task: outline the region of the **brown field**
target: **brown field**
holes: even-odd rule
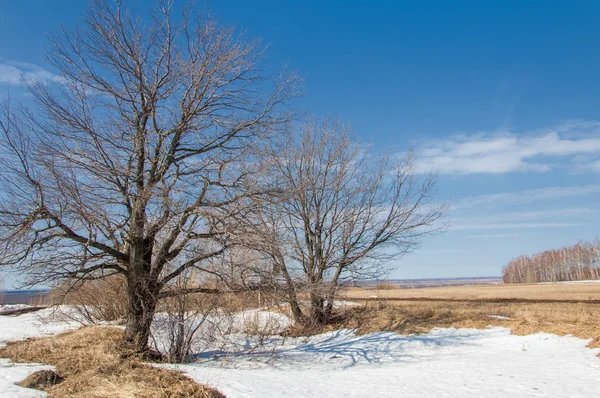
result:
[[[600,283],[588,283],[586,284],[512,284],[461,286],[456,286],[429,288],[411,289],[400,288],[392,289],[388,286],[384,289],[374,289],[352,288],[343,291],[342,296],[350,300],[361,299],[366,299],[376,296],[380,299],[391,299],[428,298],[462,300],[496,300],[500,299],[545,300],[600,300]]]
[[[600,284],[586,284],[566,285],[555,284],[551,285],[495,285],[463,286],[417,289],[399,289],[369,290],[357,288],[348,289],[342,293],[342,297],[363,304],[350,310],[348,316],[344,316],[337,326],[356,327],[362,333],[387,330],[403,334],[425,333],[436,327],[466,327],[485,328],[489,326],[501,326],[511,328],[514,333],[520,335],[542,332],[564,335],[570,334],[581,338],[592,339],[590,347],[600,347]],[[507,317],[511,319],[499,319],[495,316]]]

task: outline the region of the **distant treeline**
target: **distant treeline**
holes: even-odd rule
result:
[[[523,283],[571,281],[593,279],[600,279],[600,241],[597,237],[593,242],[586,242],[582,241],[573,246],[553,250],[549,250],[529,256],[524,255],[510,261],[502,270],[503,283]]]

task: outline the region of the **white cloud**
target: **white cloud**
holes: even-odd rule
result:
[[[539,223],[510,223],[488,224],[459,225],[455,226],[452,226],[448,229],[456,231],[469,230],[485,230],[508,229],[522,229],[545,228],[553,228],[576,227],[586,225],[582,223],[547,223],[541,222]]]
[[[452,218],[451,224],[449,230],[459,231],[468,230],[485,230],[508,229],[522,229],[558,227],[571,227],[583,225],[583,223],[573,221],[578,217],[580,222],[586,216],[598,214],[598,210],[591,208],[557,208],[555,209],[500,213],[492,215],[457,217]]]
[[[513,212],[499,211],[509,205],[537,204],[544,200],[550,201],[575,196],[580,196],[600,192],[600,186],[592,185],[583,187],[535,189],[517,192],[478,196],[461,200],[452,207],[451,223],[448,229],[454,231],[513,229],[518,230],[540,228],[562,228],[588,225],[589,221],[600,213],[599,209],[591,207],[568,207],[564,206],[547,209],[536,208]],[[470,237],[482,237],[480,233]],[[499,235],[490,235],[490,237],[502,237]]]
[[[570,220],[575,217],[598,214],[599,210],[591,208],[556,208],[556,209],[501,213],[493,215],[489,215],[465,217],[456,217],[452,219],[452,225],[470,225],[474,224],[481,225],[515,222],[523,222],[535,220],[550,220],[555,221],[568,217]],[[461,228],[451,226],[450,229],[459,229]]]
[[[588,195],[600,193],[600,185],[588,185],[584,186],[550,187],[546,188],[524,190],[520,191],[491,194],[468,197],[457,201],[452,204],[452,209],[455,210],[470,208],[487,206],[508,205],[518,205],[559,199],[573,197],[580,197]]]
[[[517,135],[509,132],[490,134],[457,135],[444,140],[434,141],[426,144],[419,154],[419,170],[425,172],[432,169],[444,174],[505,173],[528,171],[545,172],[557,167],[563,167],[565,162],[573,162],[575,156],[594,156],[596,161],[600,154],[600,122],[569,122],[552,129]]]
[[[61,77],[39,66],[29,63],[18,62],[9,60],[0,59],[0,84],[18,85],[22,85],[30,82],[41,81],[58,83],[62,81]]]

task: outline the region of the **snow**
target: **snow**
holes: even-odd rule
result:
[[[510,320],[511,318],[506,316],[498,315],[488,315],[488,318],[503,320]]]
[[[4,305],[0,305],[0,314],[10,311],[20,310],[24,309],[29,308],[32,306],[25,304],[6,304]]]
[[[46,393],[36,390],[21,387],[14,384],[23,380],[31,374],[37,371],[47,369],[51,369],[53,367],[30,364],[13,364],[9,359],[0,359],[0,396],[4,397],[25,398],[47,397]]]
[[[576,280],[574,281],[570,281],[550,282],[540,282],[536,284],[591,284],[600,283],[600,280]]]
[[[191,330],[197,330],[192,340],[194,347],[194,355],[199,357],[216,355],[220,352],[246,352],[262,345],[265,340],[272,341],[272,335],[282,334],[292,323],[291,319],[286,315],[261,309],[254,309],[231,313],[216,312],[205,317],[201,316],[188,316],[185,323],[186,333]],[[169,341],[172,337],[169,332],[170,320],[165,313],[156,313],[152,327],[152,340],[154,348],[166,354],[168,351]]]
[[[155,365],[182,370],[199,382],[215,387],[231,398],[242,397],[360,397],[364,396],[397,397],[443,396],[448,397],[500,397],[525,396],[590,397],[597,396],[597,386],[600,382],[600,358],[596,357],[600,350],[586,348],[587,341],[579,338],[541,333],[525,336],[513,336],[507,328],[493,327],[486,329],[435,329],[426,335],[404,336],[389,332],[382,332],[359,336],[354,331],[344,329],[309,337],[288,338],[280,335],[256,336],[247,334],[249,326],[278,333],[292,322],[284,315],[260,309],[240,312],[228,318],[228,335],[214,340],[212,344],[195,347],[195,363],[181,365]],[[57,333],[80,326],[79,322],[68,320],[48,309],[13,317],[0,316],[0,345],[8,341]],[[19,387],[14,384],[34,372],[52,367],[30,364],[12,364],[8,359],[0,359],[0,397],[44,397],[44,393]],[[154,329],[160,339],[160,321]],[[212,324],[219,323],[219,314],[215,314]],[[158,321],[165,315],[158,314]]]
[[[38,311],[17,316],[0,316],[0,346],[4,346],[7,342],[56,334],[61,332],[80,327],[81,323],[70,319],[64,315],[70,315],[68,308],[63,307],[56,310],[49,308]],[[47,393],[21,387],[14,384],[23,380],[31,374],[39,370],[52,369],[52,367],[38,364],[16,364],[7,359],[0,359],[0,397],[22,398],[45,397]],[[1,306],[5,309],[9,306]]]
[[[249,354],[238,351],[205,353],[193,364],[166,366],[184,371],[196,381],[214,386],[230,398],[243,397],[360,397],[364,396],[405,397],[439,396],[454,397],[540,396],[587,397],[597,396],[597,387],[600,382],[600,359],[596,357],[600,349],[589,349],[585,347],[588,341],[568,336],[559,336],[543,333],[526,336],[512,336],[509,329],[494,327],[486,330],[470,329],[434,329],[431,333],[417,336],[403,336],[388,332],[383,332],[360,336],[349,330],[340,330],[312,337],[292,338],[273,337],[264,347]]]
[[[233,331],[238,333],[242,333],[250,327],[258,328],[260,330],[268,330],[272,333],[281,333],[287,329],[292,323],[289,317],[283,314],[259,309],[236,312],[232,317]]]
[[[71,319],[71,314],[66,307],[61,307],[57,309],[53,308],[46,308],[36,312],[28,313],[18,316],[0,316],[0,346],[9,341],[21,340],[33,337],[37,337],[51,335],[55,334],[82,326],[82,323]]]

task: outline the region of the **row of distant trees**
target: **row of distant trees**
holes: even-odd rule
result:
[[[504,283],[519,283],[548,282],[569,281],[593,279],[600,279],[600,241],[597,237],[593,242],[586,242],[582,241],[575,245],[552,250],[548,250],[528,256],[524,255],[512,260],[503,268],[502,274]]]

